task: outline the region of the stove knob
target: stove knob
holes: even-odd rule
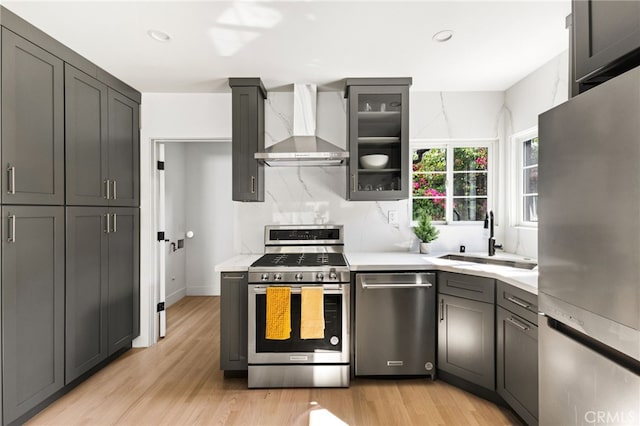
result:
[[[267,281],[269,278],[269,277],[268,273],[263,273],[261,276],[261,280],[263,281]]]
[[[332,279],[337,279],[337,275],[336,272],[332,271],[329,274],[329,278]]]
[[[302,281],[303,279],[303,275],[302,273],[298,273],[295,275],[295,279],[298,281]]]
[[[282,280],[282,276],[281,273],[275,273],[273,279],[276,281],[280,281]]]
[[[323,281],[324,277],[324,274],[320,272],[316,274],[316,277],[317,281]]]

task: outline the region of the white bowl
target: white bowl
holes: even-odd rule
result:
[[[365,155],[360,157],[360,164],[362,168],[367,169],[381,169],[385,168],[388,164],[389,160],[389,156],[381,154],[374,154],[370,155]]]

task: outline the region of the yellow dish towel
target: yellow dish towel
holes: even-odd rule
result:
[[[290,293],[290,287],[268,287],[266,290],[266,325],[265,338],[272,340],[286,340],[290,338],[291,328]]]
[[[300,335],[301,339],[324,339],[324,333],[325,323],[324,316],[323,293],[322,287],[301,287],[301,322]]]

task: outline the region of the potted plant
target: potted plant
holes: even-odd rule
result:
[[[419,217],[418,225],[413,229],[414,233],[421,242],[420,245],[420,253],[430,253],[430,243],[436,239],[439,235],[439,231],[431,222],[431,216],[424,214]]]

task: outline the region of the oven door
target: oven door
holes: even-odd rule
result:
[[[300,339],[301,307],[301,286],[318,287],[314,285],[289,284],[285,283],[277,286],[291,287],[291,337],[286,340],[270,340],[265,338],[266,322],[266,285],[249,284],[248,299],[248,364],[295,364],[342,363],[349,363],[349,284],[322,284],[324,296],[325,339]]]

